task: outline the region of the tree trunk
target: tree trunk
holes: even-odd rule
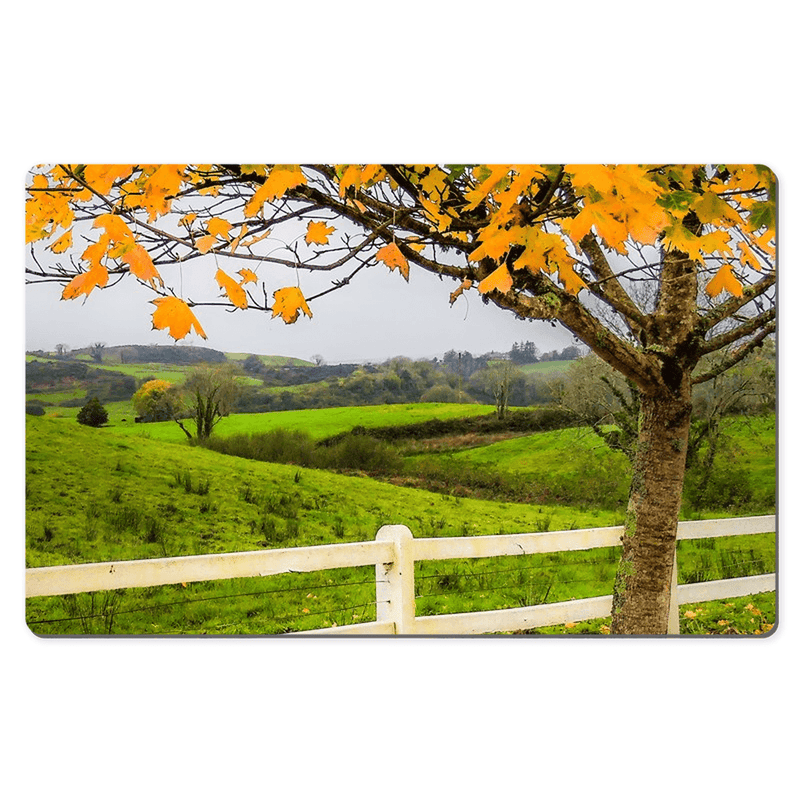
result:
[[[639,435],[623,538],[623,549],[615,584],[612,611],[612,634],[667,634],[671,582],[676,545],[677,525],[682,495],[691,412],[689,376],[685,374],[674,392],[666,387],[655,393],[643,393],[641,397]]]

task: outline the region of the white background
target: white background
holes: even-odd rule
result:
[[[239,797],[246,795],[385,797],[511,797],[519,793],[561,797],[784,797],[795,782],[797,700],[794,463],[789,449],[797,423],[786,409],[796,386],[788,356],[796,340],[791,303],[798,293],[793,230],[796,158],[796,45],[791,3],[570,3],[566,4],[476,3],[338,3],[267,4],[39,2],[5,11],[1,46],[7,160],[1,197],[6,266],[3,376],[13,375],[4,397],[3,697],[4,785],[22,797]],[[770,165],[780,180],[781,311],[780,422],[781,623],[773,636],[761,641],[548,640],[278,641],[39,640],[24,627],[23,390],[23,190],[26,168],[40,162],[203,161],[211,158],[236,162],[644,162],[758,162]]]

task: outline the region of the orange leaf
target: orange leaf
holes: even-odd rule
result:
[[[156,279],[163,285],[160,275],[147,251],[143,246],[136,244],[133,248],[124,254],[122,258],[123,262],[129,265],[131,273],[141,280],[150,283],[154,288]]]
[[[216,281],[225,292],[233,304],[239,308],[246,309],[248,305],[246,294],[242,286],[222,270],[218,269],[215,276]]]
[[[467,289],[471,288],[472,284],[472,280],[468,279],[464,279],[455,291],[450,294],[450,305],[452,305],[459,296]]]
[[[93,223],[93,227],[103,227],[110,240],[114,242],[119,242],[133,239],[133,234],[129,227],[123,218],[116,214],[107,213],[98,216]]]
[[[55,241],[50,247],[53,253],[62,254],[71,247],[73,243],[72,233],[72,229],[70,229]]]
[[[74,299],[82,294],[89,295],[95,286],[104,287],[108,280],[108,273],[106,267],[97,262],[87,271],[73,278],[70,282],[64,289],[62,293],[62,299]]]
[[[205,254],[211,250],[217,242],[215,236],[209,234],[198,238],[195,242],[196,249],[201,253]]]
[[[131,174],[132,169],[131,165],[87,165],[84,171],[83,179],[94,189],[101,194],[105,195],[110,191],[115,181],[119,179],[126,178]]]
[[[272,317],[281,316],[286,324],[294,323],[297,319],[301,310],[306,316],[311,317],[313,316],[299,287],[285,287],[274,292],[274,301],[272,309]]]
[[[479,238],[482,244],[468,256],[470,261],[478,261],[485,257],[497,261],[507,252],[516,239],[519,234],[519,228],[513,227],[510,229],[492,229],[484,228]]]
[[[193,326],[196,333],[203,338],[207,338],[197,319],[187,304],[178,297],[163,297],[150,301],[157,307],[152,316],[153,328],[161,330],[169,327],[169,335],[176,340],[184,338]]]
[[[305,240],[308,245],[314,243],[324,245],[328,243],[328,238],[336,229],[328,226],[322,221],[311,221],[308,225]]]
[[[504,293],[509,291],[513,284],[512,278],[506,266],[503,264],[478,284],[478,291],[483,294],[496,290]]]
[[[306,183],[306,178],[300,167],[295,165],[277,165],[272,167],[268,176],[264,183],[254,194],[245,206],[244,211],[245,216],[250,217],[257,215],[265,203],[283,195],[290,189],[302,184]]]
[[[676,250],[687,255],[691,260],[696,261],[701,260],[701,252],[702,244],[700,238],[687,229],[680,221],[674,221],[676,222],[665,230],[664,242],[668,251]]]
[[[725,264],[719,270],[712,280],[708,284],[706,288],[707,293],[712,297],[719,295],[721,291],[725,290],[735,296],[741,297],[743,293],[742,283],[734,275],[731,264]]]
[[[230,240],[230,230],[232,226],[230,222],[220,217],[215,217],[208,220],[207,227],[208,234],[215,236],[219,236],[227,240]]]
[[[407,282],[409,279],[409,264],[405,257],[393,241],[379,250],[376,254],[376,260],[381,261],[387,265],[391,271],[399,267],[399,270]]]
[[[247,268],[243,268],[236,273],[242,277],[241,284],[243,285],[250,282],[255,283],[257,282],[257,276],[254,272]]]

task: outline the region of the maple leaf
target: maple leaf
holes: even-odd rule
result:
[[[731,239],[729,234],[722,230],[717,230],[699,237],[700,246],[703,252],[710,254],[717,252],[724,256],[733,256],[733,251],[730,246]]]
[[[470,210],[478,206],[489,194],[508,174],[511,165],[489,165],[479,170],[473,170],[473,175],[479,176],[480,183],[474,188],[465,193],[465,198],[469,201],[465,210]]]
[[[701,223],[706,224],[715,224],[725,222],[737,224],[742,224],[742,219],[738,212],[725,201],[712,191],[706,191],[690,205]]]
[[[253,195],[244,208],[244,214],[248,217],[256,216],[261,210],[265,202],[271,201],[283,195],[289,190],[307,182],[306,176],[298,165],[274,165],[267,178],[260,188]]]
[[[129,265],[131,273],[144,282],[149,282],[154,288],[157,279],[163,287],[163,282],[147,250],[142,245],[136,244],[130,250],[123,255],[122,261]]]
[[[239,308],[244,309],[248,308],[248,303],[245,291],[240,284],[227,274],[221,269],[217,269],[215,278],[221,289],[223,289],[233,304]]]
[[[700,238],[687,229],[681,222],[676,220],[672,225],[666,228],[664,235],[664,242],[668,251],[677,251],[686,254],[691,260],[696,261],[701,260],[701,252],[702,247]]]
[[[750,246],[746,242],[740,241],[736,243],[739,249],[739,260],[742,265],[751,264],[749,265],[758,271],[762,269],[761,264]]]
[[[213,217],[207,221],[207,233],[213,236],[219,236],[227,240],[230,240],[230,230],[232,226],[230,222],[220,217]]]
[[[75,277],[65,287],[62,293],[62,299],[68,300],[74,299],[83,294],[88,297],[91,292],[96,286],[103,287],[107,284],[108,278],[108,272],[105,266],[96,261],[89,270]]]
[[[53,252],[59,254],[63,253],[69,249],[73,245],[72,229],[70,229],[49,246],[49,249]]]
[[[204,254],[210,251],[217,243],[216,237],[209,234],[198,238],[195,242],[195,247],[199,252]]]
[[[198,335],[205,339],[206,335],[195,316],[187,304],[178,297],[160,297],[150,301],[157,307],[152,316],[153,328],[161,330],[168,328],[168,333],[176,341],[185,337],[193,327]]]
[[[614,187],[614,178],[612,170],[607,165],[566,165],[565,172],[571,176],[571,184],[577,191],[582,193],[589,188],[600,194],[609,193]]]
[[[104,228],[106,233],[111,241],[118,242],[128,239],[133,239],[133,234],[129,227],[123,218],[117,214],[107,213],[97,217],[93,223],[93,227],[100,227]]]
[[[328,238],[336,229],[331,226],[327,226],[324,221],[310,221],[307,227],[307,232],[305,238],[306,243],[310,244],[314,243],[324,245],[328,243]]]
[[[286,324],[294,323],[298,318],[300,310],[308,317],[313,316],[299,287],[285,287],[274,292],[274,301],[272,309],[272,317],[281,316]]]
[[[480,293],[485,294],[495,290],[505,293],[509,291],[514,283],[510,273],[505,265],[501,265],[479,283],[477,288]]]
[[[92,266],[101,265],[101,259],[106,255],[110,242],[108,235],[103,235],[97,242],[90,245],[85,249],[81,256],[83,260],[88,262]]]
[[[178,193],[184,178],[184,165],[168,165],[159,165],[151,175],[145,181],[140,205],[149,211],[149,221],[153,221],[159,216],[165,214],[170,210],[174,196]]]
[[[466,290],[472,287],[473,283],[471,279],[464,279],[457,289],[450,294],[450,305],[452,305],[461,294]]]
[[[243,285],[250,282],[255,283],[257,282],[257,275],[251,270],[247,268],[243,268],[236,273],[242,277],[241,284]]]
[[[399,270],[407,282],[409,279],[409,264],[405,257],[394,242],[393,242],[379,249],[376,255],[376,260],[381,261],[387,265],[391,271],[399,267]]]
[[[83,175],[84,181],[90,185],[100,194],[104,195],[108,194],[115,182],[128,177],[132,171],[132,165],[86,165]]]
[[[481,243],[481,245],[468,255],[469,261],[479,261],[486,257],[491,259],[497,261],[507,252],[520,233],[520,229],[516,227],[508,229],[494,229],[484,228],[478,238]]]
[[[740,297],[743,295],[743,288],[741,283],[735,276],[731,265],[726,262],[718,271],[706,287],[706,292],[712,297],[719,295],[721,291],[726,290],[732,295]]]
[[[572,264],[559,264],[558,271],[558,276],[566,291],[576,296],[580,290],[586,288],[586,284],[574,269]]]

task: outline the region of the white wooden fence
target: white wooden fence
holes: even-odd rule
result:
[[[382,526],[374,541],[234,553],[34,568],[26,570],[26,596],[31,597],[280,574],[374,565],[376,578],[376,621],[301,632],[314,635],[411,634],[478,634],[527,629],[610,616],[612,595],[517,608],[419,617],[415,615],[414,565],[416,561],[481,558],[581,550],[620,545],[623,526],[540,533],[415,539],[405,525]],[[776,590],[776,573],[690,584],[677,585],[677,572],[674,568],[669,633],[678,634],[678,605],[766,592]],[[775,516],[679,522],[678,540],[775,532]]]

